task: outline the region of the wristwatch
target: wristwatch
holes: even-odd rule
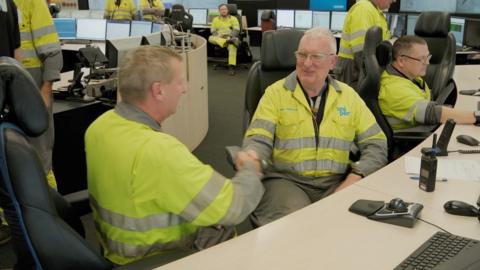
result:
[[[475,123],[475,125],[480,125],[480,111],[474,111],[474,115],[476,120]]]

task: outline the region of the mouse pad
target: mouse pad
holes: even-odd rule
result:
[[[379,210],[385,205],[385,201],[377,201],[360,199],[355,202],[350,206],[349,211],[364,216],[369,216],[373,214]]]

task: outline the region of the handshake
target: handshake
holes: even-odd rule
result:
[[[260,178],[263,174],[263,170],[266,166],[267,165],[265,161],[259,159],[258,154],[254,151],[252,150],[242,151],[241,150],[237,152],[232,156],[235,158],[235,166],[236,170],[240,170],[247,164],[252,164],[254,167],[256,171]]]

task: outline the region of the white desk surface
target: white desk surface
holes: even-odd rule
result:
[[[239,237],[156,269],[316,269],[393,269],[426,240],[439,229],[418,220],[413,228],[407,228],[374,221],[347,211],[352,203],[359,199],[388,201],[398,196],[406,201],[422,203],[425,207],[421,212],[421,218],[440,226],[454,234],[480,239],[480,224],[476,218],[453,216],[444,212],[443,205],[447,200],[456,199],[463,200],[474,204],[480,193],[480,182],[455,181],[441,182],[437,183],[435,191],[431,193],[424,192],[418,188],[418,181],[411,180],[404,172],[403,163],[404,157],[401,158],[357,183],[316,203],[269,224],[249,232]],[[459,89],[480,88],[480,66],[456,66],[455,78]],[[480,97],[458,95],[456,107],[475,110]],[[480,137],[480,128],[469,125],[456,125],[452,138],[460,133]],[[453,139],[449,143],[449,149],[464,149],[469,146],[461,146]],[[460,157],[466,159],[480,159],[480,153]],[[419,156],[420,145],[406,155]],[[423,146],[431,145],[431,138],[427,138]],[[460,154],[452,154],[447,158],[458,158]]]

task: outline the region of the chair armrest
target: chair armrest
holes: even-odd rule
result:
[[[393,137],[395,141],[422,141],[429,137],[432,133],[433,132],[397,132],[396,134],[395,132]]]
[[[82,216],[87,214],[91,212],[91,209],[89,203],[89,194],[87,189],[64,195],[63,198],[71,205],[78,216]]]

